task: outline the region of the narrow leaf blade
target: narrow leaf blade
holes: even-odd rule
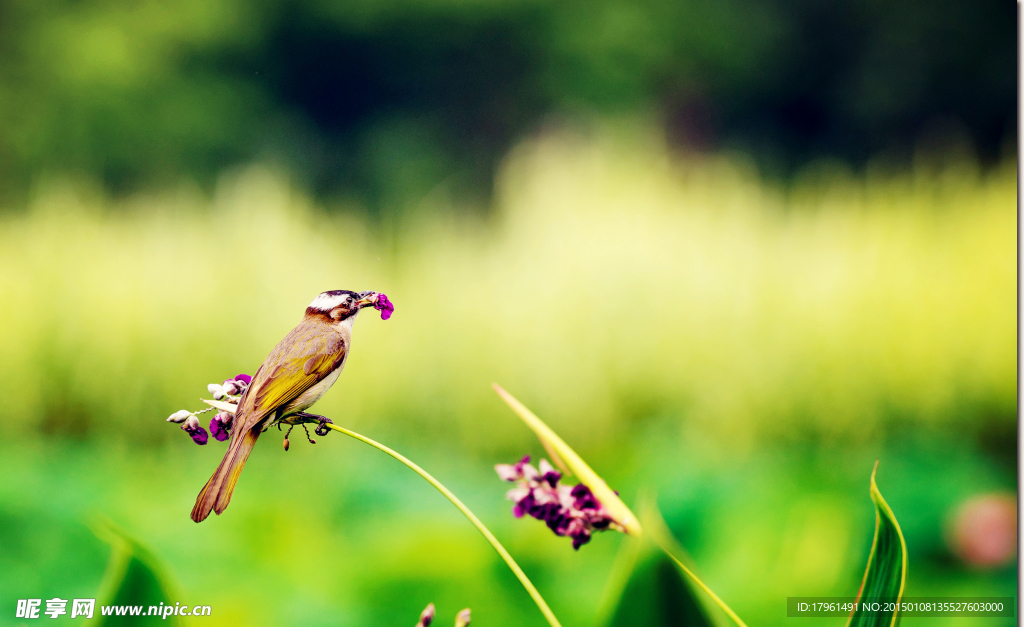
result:
[[[162,607],[174,605],[173,595],[162,568],[153,554],[110,522],[106,520],[99,520],[93,526],[96,535],[112,545],[112,554],[98,597],[95,615],[101,625],[116,624],[120,625],[141,624],[151,624],[154,616],[148,614],[150,606],[159,608],[161,624],[180,625],[180,619],[173,615],[162,617]],[[129,609],[124,615],[100,615],[100,606],[141,607],[141,614],[134,615]]]
[[[237,407],[237,405],[220,401],[203,399],[199,399],[203,402],[217,409],[228,412],[232,414],[235,414]]]
[[[907,554],[905,540],[897,520],[891,509],[879,491],[875,479],[878,466],[877,460],[871,476],[870,487],[870,496],[875,505],[876,521],[874,538],[868,559],[868,563],[857,599],[858,601],[882,599],[900,601],[903,595],[905,587],[907,567]],[[850,616],[847,627],[896,627],[899,617],[896,611],[883,612],[863,611],[859,606]]]

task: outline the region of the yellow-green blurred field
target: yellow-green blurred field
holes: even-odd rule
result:
[[[874,520],[867,488],[871,465],[880,456],[879,484],[904,528],[910,554],[909,594],[1014,594],[1015,572],[972,572],[947,553],[943,537],[950,509],[977,491],[1015,490],[1016,378],[1016,161],[983,171],[969,159],[920,159],[912,170],[890,172],[879,162],[856,174],[830,164],[816,165],[787,185],[764,182],[741,155],[673,155],[651,140],[609,133],[590,136],[554,133],[520,144],[503,164],[493,205],[485,211],[459,206],[443,186],[400,215],[370,222],[354,207],[319,207],[272,169],[254,166],[224,177],[212,197],[186,186],[161,194],[109,199],[82,182],[41,182],[28,206],[0,216],[0,395],[0,530],[0,587],[15,596],[89,595],[102,576],[107,550],[83,525],[94,513],[108,516],[150,547],[166,564],[186,601],[213,605],[215,617],[194,624],[410,625],[429,600],[446,616],[470,605],[477,625],[539,625],[540,614],[476,532],[426,484],[378,453],[334,434],[312,447],[296,437],[286,455],[276,431],[261,438],[227,513],[197,526],[187,518],[192,501],[221,456],[222,444],[196,447],[164,418],[178,408],[198,409],[207,384],[256,367],[316,294],[327,289],[381,290],[398,308],[391,321],[363,312],[345,374],[315,410],[408,453],[463,497],[516,555],[567,626],[590,625],[620,538],[604,533],[577,553],[534,521],[513,521],[492,465],[543,451],[489,389],[496,380],[529,405],[632,502],[642,488],[654,489],[671,527],[717,592],[754,626],[783,623],[786,596],[854,594],[863,570]]]

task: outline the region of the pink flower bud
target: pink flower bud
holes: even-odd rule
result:
[[[425,608],[421,614],[420,619],[416,627],[429,627],[435,616],[435,608],[433,602]]]

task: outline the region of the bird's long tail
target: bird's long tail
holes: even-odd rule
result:
[[[243,467],[261,432],[261,424],[254,427],[247,430],[238,437],[232,439],[224,458],[210,479],[198,495],[195,505],[191,513],[191,519],[198,523],[206,519],[213,510],[219,515],[226,509]]]

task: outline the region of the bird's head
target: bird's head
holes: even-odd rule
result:
[[[347,290],[333,290],[321,293],[308,306],[305,313],[306,317],[320,318],[329,323],[339,323],[354,318],[363,307],[375,305],[378,298],[378,293],[373,291],[355,292]]]

